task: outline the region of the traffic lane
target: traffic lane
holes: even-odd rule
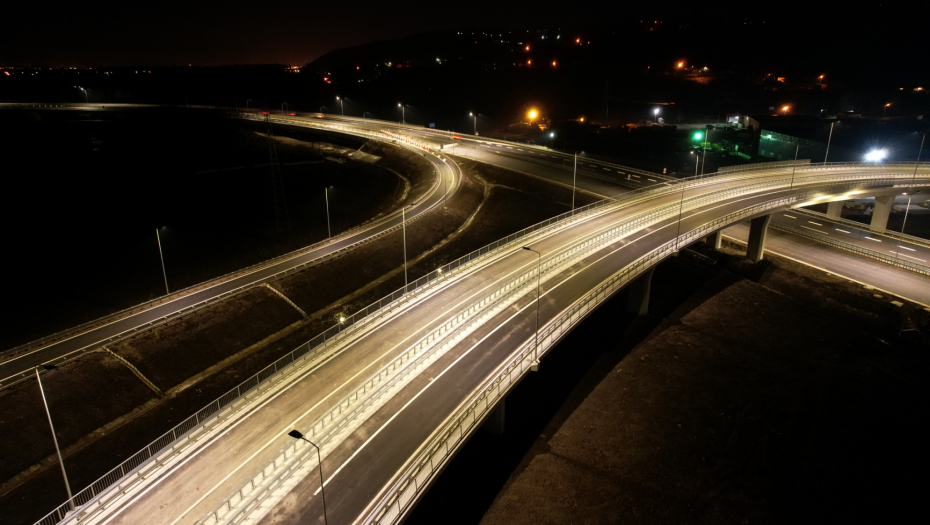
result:
[[[919,274],[846,252],[770,228],[767,233],[765,248],[775,254],[786,256],[799,261],[848,278],[877,287],[899,296],[930,305],[930,278]],[[723,234],[744,242],[748,240],[749,223],[740,223],[725,229]]]
[[[895,238],[887,234],[883,235],[842,224],[838,224],[819,217],[813,217],[790,210],[773,215],[773,222],[811,231],[827,237],[892,256],[898,256],[906,260],[926,265],[930,263],[930,249],[924,246]]]
[[[0,363],[0,378],[11,377],[57,358],[101,343],[114,336],[147,324],[209,299],[252,283],[259,283],[278,273],[314,260],[341,249],[400,224],[402,218],[398,216],[372,229],[365,229],[333,243],[304,254],[298,255],[270,266],[190,294],[115,321],[37,350]],[[410,220],[427,211],[430,207],[442,200],[442,192],[433,190],[427,198],[419,203],[408,215]],[[429,158],[441,176],[445,174],[450,183],[454,185],[454,170],[434,156]]]

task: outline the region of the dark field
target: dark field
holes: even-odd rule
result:
[[[274,133],[307,142],[277,145],[291,229],[279,232],[275,220],[268,148],[264,124],[230,120],[212,111],[159,109],[108,111],[0,111],[0,143],[5,151],[3,171],[9,181],[0,215],[6,225],[6,251],[16,256],[3,258],[4,273],[20,276],[5,288],[6,300],[16,304],[0,337],[0,351],[165,294],[155,230],[159,226],[170,290],[177,290],[311,244],[326,238],[326,217],[323,188],[330,185],[329,201],[334,235],[390,209],[404,191],[405,182],[386,169],[348,160],[344,164],[321,160],[317,143],[321,141],[357,150],[366,141],[330,134],[315,134],[302,129],[279,128]]]

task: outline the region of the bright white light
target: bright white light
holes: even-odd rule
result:
[[[886,150],[872,150],[865,155],[865,160],[869,162],[879,162],[886,158],[887,154]]]
[[[554,135],[554,132],[551,132],[550,135],[550,137],[554,137],[555,133]]]

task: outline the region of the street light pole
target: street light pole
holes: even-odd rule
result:
[[[695,156],[696,160],[695,169],[695,177],[697,177],[698,173],[698,169],[700,162],[700,155],[699,157],[696,153]]]
[[[335,98],[340,102],[341,112],[341,116],[344,116],[344,102],[342,98],[338,96]]]
[[[398,106],[402,108],[402,124],[405,124],[405,107],[402,103],[398,103]]]
[[[327,222],[328,238],[331,238],[331,234],[330,217],[328,202],[328,187],[324,187],[324,193],[326,205]]]
[[[836,122],[835,120],[831,124],[830,132],[828,137],[828,141],[826,149],[824,163],[823,162],[824,167],[826,165],[829,152],[830,143],[832,139],[832,134],[834,126]]]
[[[166,295],[170,295],[170,292],[166,275],[165,265],[163,257],[163,253],[162,248],[160,241],[160,236],[158,227],[156,229],[156,236],[158,244],[161,263],[163,271],[163,276],[166,288]]]
[[[796,168],[799,149],[799,143],[800,142],[796,143],[796,150],[795,161],[792,167],[792,177],[789,189],[789,194],[793,189],[793,181],[795,176],[795,172]]]
[[[685,183],[683,180],[679,183],[682,185],[682,190],[680,204],[679,220],[677,225],[676,244],[676,252],[678,251],[679,245],[679,239],[680,235],[682,218],[683,214],[683,200],[685,189]],[[702,171],[703,174],[703,168]]]
[[[478,135],[477,132],[477,114],[475,114],[472,112],[470,112],[469,115],[474,117],[474,124],[473,133],[476,137]]]
[[[59,446],[56,434],[50,413],[50,410],[44,393],[44,389],[39,372],[39,366],[36,366],[35,371],[43,402],[45,408],[51,431],[56,451],[58,456],[61,469],[68,497],[69,504],[72,509],[74,508],[73,498]]]
[[[926,133],[924,133],[922,139],[918,154],[917,159],[915,163],[915,169],[912,181],[912,186],[916,181],[916,176],[919,166],[920,157],[922,153],[922,149],[926,138]]]
[[[574,157],[573,183],[572,200],[572,217],[574,212],[575,200],[576,187],[577,169],[577,152],[575,152]]]
[[[524,246],[523,249],[537,254],[537,288],[536,301],[535,332],[534,355],[534,365],[538,368],[539,363],[538,354],[539,321],[540,291],[541,265],[541,253],[526,246]]]
[[[705,128],[705,134],[704,138],[705,138],[701,164],[701,176],[703,176],[706,159],[707,142],[709,137],[709,128]]]
[[[328,525],[328,519],[325,501],[324,479],[323,477],[321,456],[320,451],[320,447],[303,436],[304,435],[295,429],[287,433],[291,437],[305,441],[310,444],[316,449],[318,457],[318,465],[321,485],[320,490],[321,491],[322,503],[324,514],[324,524]]]

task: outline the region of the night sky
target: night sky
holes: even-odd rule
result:
[[[0,64],[53,66],[62,65],[210,65],[272,63],[294,65],[305,64],[334,49],[423,32],[470,26],[544,28],[597,24],[603,26],[637,18],[658,18],[671,23],[702,23],[712,35],[722,19],[779,20],[788,24],[819,24],[836,39],[875,40],[876,49],[894,47],[878,33],[893,30],[902,45],[919,16],[920,2],[899,5],[886,2],[867,5],[835,2],[833,6],[812,7],[810,2],[721,2],[683,7],[668,3],[601,2],[585,4],[564,1],[508,2],[478,0],[465,2],[441,1],[374,2],[300,1],[259,2],[238,0],[134,2],[106,0],[61,2],[57,5],[44,2],[27,2],[5,6],[0,41]],[[813,46],[821,35],[805,33],[785,37],[811,39]]]

